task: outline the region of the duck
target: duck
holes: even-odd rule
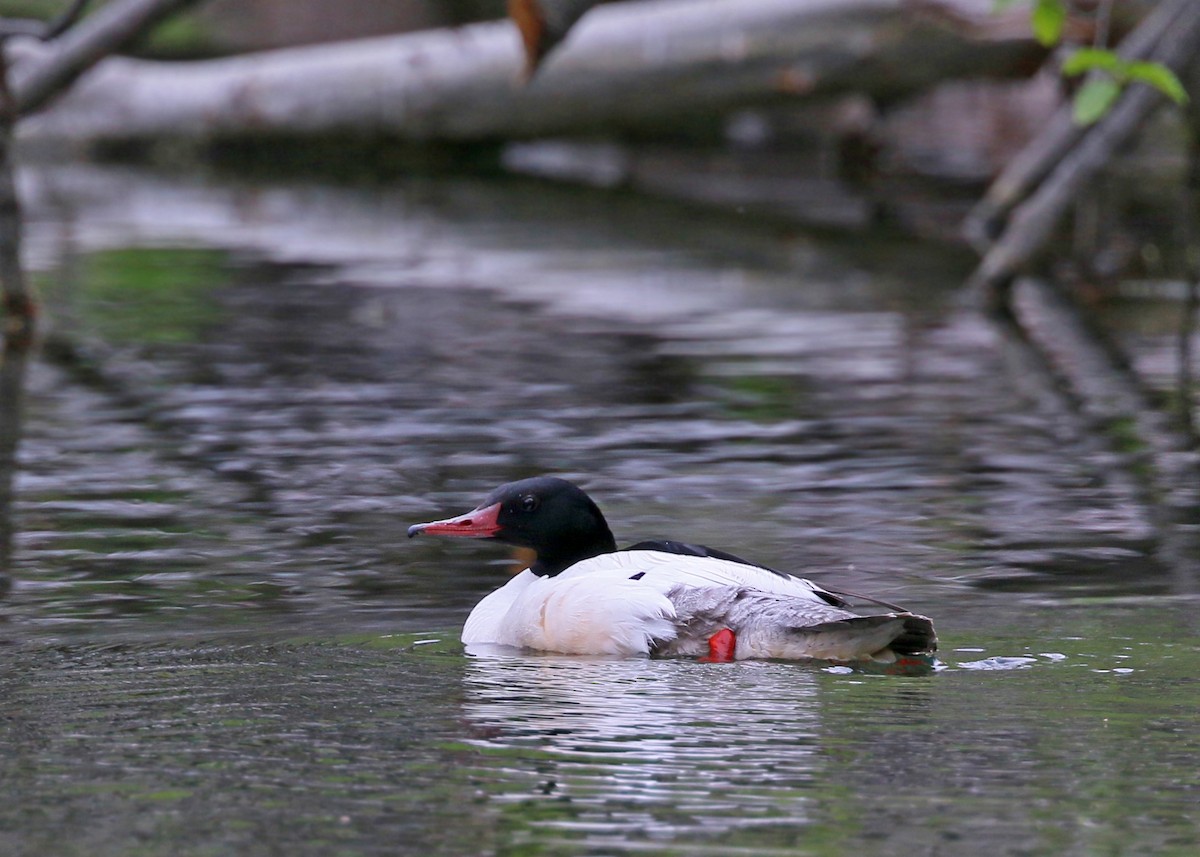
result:
[[[574,483],[552,476],[536,476],[495,487],[471,512],[410,526],[408,538],[424,535],[491,540],[532,551],[533,563],[484,598],[470,612],[460,637],[465,645],[488,644],[571,655],[689,657],[712,662],[766,659],[893,663],[900,659],[931,658],[938,645],[932,620],[878,599],[848,593],[705,546],[675,541],[643,541],[619,550],[607,521],[594,500]],[[863,615],[848,610],[853,600],[867,601],[889,612]]]

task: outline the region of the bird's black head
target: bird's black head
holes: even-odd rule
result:
[[[535,573],[552,576],[581,560],[616,550],[614,538],[600,510],[587,494],[571,483],[555,477],[536,477],[505,484],[492,491],[476,509],[453,518],[414,525],[407,530],[410,538],[423,533],[437,535],[491,539],[534,550],[538,558],[532,567]]]

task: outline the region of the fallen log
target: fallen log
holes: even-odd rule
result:
[[[87,144],[171,139],[202,142],[234,136],[375,135],[413,142],[479,141],[628,130],[667,131],[689,116],[718,114],[727,108],[860,91],[882,99],[895,98],[953,76],[1028,75],[1044,55],[1019,17],[995,18],[988,3],[965,0],[762,0],[736,4],[723,0],[659,0],[655,2],[604,5],[588,12],[527,86],[522,83],[524,60],[516,27],[505,22],[177,64],[121,59],[107,60],[57,104],[21,127],[23,139]]]

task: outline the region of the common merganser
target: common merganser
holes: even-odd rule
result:
[[[455,517],[411,526],[408,537],[424,534],[489,539],[535,551],[534,563],[477,604],[466,621],[461,638],[465,644],[491,643],[566,654],[689,656],[718,661],[762,658],[892,662],[899,656],[927,656],[938,648],[932,621],[876,599],[839,592],[712,548],[669,541],[646,541],[618,551],[612,532],[595,502],[576,485],[555,477],[534,477],[495,488],[476,509]],[[895,612],[863,616],[847,611],[848,597],[871,601]]]

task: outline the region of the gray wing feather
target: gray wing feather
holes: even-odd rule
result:
[[[863,617],[832,605],[741,587],[730,586],[700,587],[677,586],[666,593],[676,610],[676,639],[660,643],[655,653],[667,655],[706,655],[708,637],[726,627],[737,635],[737,658],[813,658],[850,661],[878,657],[883,653],[920,654],[936,651],[937,639],[930,619],[903,611]]]

